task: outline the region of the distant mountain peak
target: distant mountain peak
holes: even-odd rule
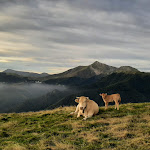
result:
[[[139,70],[133,67],[129,66],[122,66],[118,68],[117,71],[117,72],[121,72],[128,73],[128,72],[132,73],[141,72]]]
[[[41,77],[45,77],[50,75],[46,73],[41,73],[41,74],[30,72],[18,71],[10,69],[5,69],[7,70],[3,71],[4,73],[9,74],[14,74],[25,77],[34,77],[36,78]]]
[[[91,64],[103,64],[99,62],[100,61],[96,61],[93,63]]]
[[[7,69],[2,72],[4,72],[15,71],[12,69]]]
[[[115,71],[117,68],[112,66],[107,65],[98,61],[96,61],[88,67],[92,68],[90,69],[92,70],[96,73],[94,74],[97,75],[104,74],[102,75],[106,74],[105,75],[108,74],[109,74]]]
[[[96,61],[90,65],[105,65],[107,64],[102,63],[98,61]],[[107,66],[108,66],[109,65],[107,65]]]

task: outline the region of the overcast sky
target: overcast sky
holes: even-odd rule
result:
[[[150,7],[150,0],[0,0],[0,71],[7,69],[12,69],[24,71],[41,72],[54,73],[58,73],[80,65],[88,65],[96,61],[117,67],[130,65],[142,71],[150,71]]]

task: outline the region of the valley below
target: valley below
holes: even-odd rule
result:
[[[0,83],[0,113],[5,112],[12,112],[17,110],[19,106],[20,108],[22,104],[23,105],[24,105],[24,110],[26,107],[28,107],[23,104],[27,102],[25,101],[30,101],[30,102],[34,100],[35,99],[39,99],[37,98],[44,96],[42,95],[46,95],[49,93],[54,93],[58,91],[60,92],[68,90],[66,86],[56,85],[43,84],[35,83],[26,83],[22,82],[20,83]],[[34,105],[37,105],[36,101],[35,103],[34,101]],[[40,101],[43,101],[43,99],[40,99]],[[31,108],[28,110],[32,110]]]

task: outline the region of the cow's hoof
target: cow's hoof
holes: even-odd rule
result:
[[[73,115],[74,113],[75,112],[71,112],[70,115]]]
[[[83,118],[83,121],[87,120],[85,119],[87,118]]]

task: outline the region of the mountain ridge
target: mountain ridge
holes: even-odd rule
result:
[[[95,61],[95,62],[87,66],[78,66],[74,68],[68,70],[61,73],[55,74],[49,75],[51,74],[45,73],[41,73],[41,74],[30,72],[17,71],[10,69],[8,69],[4,71],[3,72],[7,74],[16,74],[25,77],[35,78],[39,78],[39,80],[41,80],[45,81],[49,79],[64,78],[76,77],[83,78],[91,78],[91,77],[99,75],[104,76],[108,75],[112,73],[118,72],[121,73],[121,72],[128,73],[133,73],[140,72],[139,70],[130,66],[123,66],[119,67],[119,68],[102,63],[98,62],[100,61]]]
[[[45,81],[50,79],[63,78],[77,77],[82,78],[89,78],[99,75],[103,76],[101,77],[108,75],[112,73],[118,73],[116,72],[122,73],[120,72],[129,73],[135,73],[140,72],[139,70],[130,66],[124,66],[118,67],[120,68],[115,67],[102,63],[101,63],[97,61],[95,61],[95,62],[87,66],[78,66],[74,68],[73,68],[61,73],[47,76],[44,80]]]
[[[18,71],[11,69],[7,69],[3,71],[3,73],[10,74],[14,75],[12,74],[18,75],[24,77],[33,77],[37,78],[41,77],[45,77],[49,75],[48,73],[40,73],[42,74],[32,72]]]

